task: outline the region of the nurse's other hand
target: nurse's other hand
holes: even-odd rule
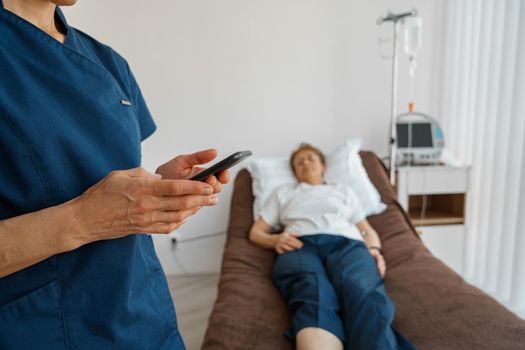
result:
[[[135,233],[170,233],[179,227],[192,215],[202,207],[215,205],[218,201],[213,194],[213,188],[209,185],[202,182],[183,180],[173,180],[161,179],[159,175],[152,174],[140,167],[128,170],[112,172],[77,198],[72,201],[76,228],[79,233],[77,242],[79,246],[83,244],[99,240],[112,239]]]
[[[162,178],[167,179],[189,179],[206,169],[196,165],[206,164],[216,158],[218,152],[214,149],[209,149],[190,154],[180,155],[162,165],[157,169],[156,173],[162,175]],[[205,182],[211,185],[214,189],[214,193],[220,193],[223,185],[228,183],[230,179],[230,175],[228,169],[218,174],[218,176],[211,176],[206,179]]]
[[[303,242],[297,238],[299,235],[295,233],[285,231],[277,236],[274,248],[277,253],[280,254],[300,249],[303,247]]]
[[[374,258],[376,262],[378,270],[383,279],[386,273],[386,263],[384,258],[382,254],[376,249],[370,249],[369,251],[370,253]]]

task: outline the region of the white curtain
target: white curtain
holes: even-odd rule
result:
[[[441,120],[445,135],[446,146],[459,159],[472,166],[470,193],[467,209],[467,234],[465,238],[464,267],[464,278],[493,296],[520,316],[525,318],[525,0],[446,0],[443,20],[444,43],[441,106]]]

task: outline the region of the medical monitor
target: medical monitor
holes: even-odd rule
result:
[[[433,118],[421,113],[408,113],[398,116],[396,125],[397,139],[397,165],[429,165],[438,164],[440,159],[444,143],[442,131],[438,123]]]
[[[410,148],[433,147],[432,127],[432,123],[416,123],[408,124],[410,123],[402,124],[398,123],[397,126],[398,148]]]

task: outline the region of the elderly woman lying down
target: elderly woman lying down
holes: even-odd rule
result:
[[[250,229],[250,240],[261,247],[274,250],[279,254],[275,262],[272,275],[273,281],[292,310],[292,329],[286,336],[295,341],[298,350],[309,349],[415,349],[404,337],[392,328],[394,307],[384,288],[382,280],[386,271],[385,261],[381,253],[381,243],[377,234],[366,219],[356,196],[348,186],[325,184],[323,178],[325,163],[323,152],[310,145],[303,144],[291,155],[290,164],[298,181],[297,185],[287,185],[276,189],[263,208],[260,216]],[[285,228],[278,234],[271,234],[272,226]]]

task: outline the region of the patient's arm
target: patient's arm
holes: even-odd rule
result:
[[[357,223],[356,226],[363,236],[364,241],[366,245],[369,249],[372,247],[376,247],[381,248],[381,242],[377,233],[365,218],[363,220]]]
[[[298,238],[297,234],[289,232],[283,232],[279,234],[272,234],[271,231],[272,227],[261,218],[259,218],[253,225],[250,231],[249,236],[250,241],[261,247],[274,250],[278,253],[281,254],[285,252],[296,250],[302,248],[303,244]]]
[[[377,233],[365,218],[363,220],[356,224],[357,227],[362,234],[366,245],[369,249],[370,253],[374,258],[376,262],[381,277],[384,277],[386,270],[386,264],[383,256],[380,250],[373,248],[377,248],[381,249],[381,242]]]

